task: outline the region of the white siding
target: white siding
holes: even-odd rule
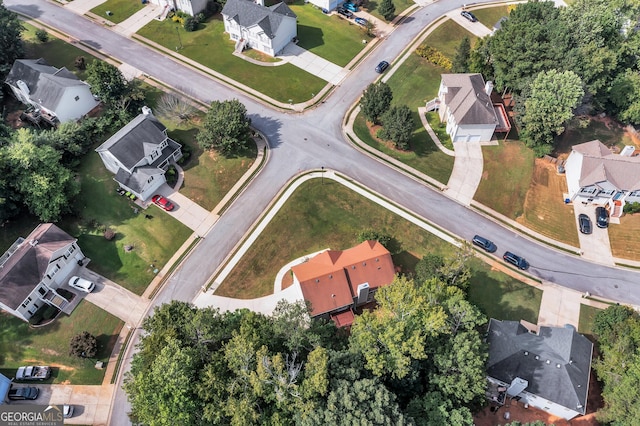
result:
[[[479,142],[490,141],[493,135],[495,128],[495,124],[485,124],[481,125],[459,125],[453,131],[455,138],[452,135],[452,140],[455,142],[470,142],[474,141]]]
[[[581,172],[582,163],[583,155],[574,151],[569,155],[569,156],[564,165],[565,169],[565,177],[567,182],[568,192],[569,197],[572,201],[576,196],[580,189],[579,181]]]
[[[120,162],[108,151],[100,151],[99,154],[106,168],[114,174],[116,174],[119,168],[124,168]]]
[[[141,199],[146,201],[155,195],[159,187],[163,185],[166,181],[165,174],[160,174],[158,175],[154,175],[154,178],[151,183],[148,184],[140,194],[135,194]]]
[[[289,42],[291,42],[293,38],[297,36],[297,28],[296,19],[292,17],[284,17],[279,27],[275,37],[271,40],[271,44],[274,54],[277,54],[281,52]]]
[[[310,0],[310,3],[322,9],[326,9],[330,11],[334,10],[337,6],[338,4],[338,0]]]
[[[67,88],[60,100],[55,113],[60,122],[65,122],[79,119],[97,106],[99,102],[95,100],[88,85],[84,85],[75,86]]]

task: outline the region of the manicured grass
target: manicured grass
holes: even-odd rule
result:
[[[582,334],[593,335],[593,327],[596,314],[602,309],[582,304],[580,306],[580,311],[578,328],[578,332]]]
[[[436,28],[425,40],[422,44],[430,46],[435,48],[452,60],[453,60],[456,50],[459,45],[461,40],[466,36],[468,37],[472,47],[477,39],[478,38],[454,21],[450,19],[445,21]]]
[[[321,10],[310,4],[300,2],[289,6],[297,16],[298,20],[297,32],[299,41],[298,45],[325,59],[342,67],[346,66],[366,45],[362,43],[363,39],[369,39],[362,27],[349,20],[342,19],[336,14],[330,16],[323,14]]]
[[[499,20],[503,17],[508,17],[510,9],[509,6],[498,6],[494,7],[477,9],[473,10],[473,14],[477,17],[478,21],[490,29],[492,29]]]
[[[130,0],[108,0],[91,10],[91,12],[112,22],[117,24],[127,19],[146,6],[140,1]],[[111,11],[111,15],[107,15],[107,11]]]
[[[386,21],[382,15],[377,10],[381,2],[380,0],[367,0],[362,8],[374,16],[382,20],[382,21]],[[395,7],[395,12],[396,16],[400,14],[405,10],[415,4],[415,2],[411,0],[392,0]]]
[[[105,370],[99,370],[94,367],[96,361],[107,362],[123,323],[121,320],[86,301],[82,301],[73,312],[71,317],[61,314],[52,324],[37,328],[30,328],[28,324],[14,317],[4,313],[0,313],[0,372],[11,378],[19,366],[27,364],[54,366],[51,379],[46,383],[53,383],[97,385],[102,383]],[[69,355],[69,344],[72,337],[86,330],[97,338],[99,346],[98,354],[92,359],[81,359]]]
[[[446,147],[452,150],[454,149],[453,144],[449,136],[446,132],[446,123],[440,122],[439,116],[437,112],[427,112],[426,115],[427,121],[441,143]]]
[[[514,320],[518,321],[522,319],[537,324],[539,310],[543,291],[523,283],[512,277],[489,267],[478,259],[474,259],[471,263],[473,274],[471,278],[468,292],[470,301],[482,309],[487,317],[505,320]]]
[[[401,266],[402,273],[412,273],[418,260],[428,253],[439,253],[445,256],[452,252],[453,247],[437,237],[331,180],[314,179],[303,183],[279,211],[218,289],[215,294],[240,298],[251,298],[272,294],[275,277],[279,269],[291,260],[325,248],[344,249],[357,245],[357,233],[364,229],[372,228],[392,236],[395,240],[391,249],[395,266]],[[479,260],[473,259],[470,263],[473,273],[470,296],[471,301],[478,304],[486,313],[501,319],[526,319],[536,323],[541,297],[541,292],[491,268]]]
[[[515,219],[523,215],[525,198],[530,186],[534,167],[534,157],[532,151],[519,141],[506,141],[497,146],[486,146],[482,147],[484,161],[483,176],[478,188],[474,196],[475,200],[489,207],[510,218]]]
[[[393,102],[399,105],[406,104],[412,109],[425,106],[425,103],[437,96],[441,78],[441,74],[448,72],[443,68],[437,67],[431,64],[416,54],[411,54],[406,60],[387,82],[391,88],[393,93]]]
[[[290,64],[274,67],[266,67],[250,63],[233,55],[234,43],[224,31],[224,24],[219,16],[201,25],[199,30],[189,33],[179,26],[176,31],[176,25],[169,20],[161,21],[153,20],[137,33],[173,51],[179,46],[178,33],[183,47],[179,53],[209,68],[227,76],[238,82],[248,86],[278,101],[298,103],[309,100],[323,88],[327,83],[321,79]]]
[[[613,256],[633,260],[640,261],[640,244],[638,244],[638,237],[640,234],[640,214],[635,214],[631,215],[627,214],[620,218],[620,224],[610,224],[608,229],[612,252]]]
[[[243,50],[242,54],[250,58],[263,62],[270,63],[275,63],[283,61],[281,59],[272,57],[265,54],[259,51],[250,48]]]

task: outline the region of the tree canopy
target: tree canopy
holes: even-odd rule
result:
[[[405,150],[409,148],[409,141],[414,129],[414,123],[411,109],[405,105],[393,106],[383,114],[382,119],[383,128],[379,131],[379,136],[384,139],[394,142],[397,148]]]
[[[15,60],[23,57],[24,53],[21,35],[24,28],[21,22],[16,14],[8,9],[0,2],[0,77],[3,81],[10,70]]]
[[[379,82],[370,84],[364,92],[362,97],[360,100],[360,106],[366,119],[375,124],[380,124],[380,118],[390,107],[393,96],[391,89],[385,82],[379,81]]]
[[[225,101],[213,101],[209,109],[206,114],[202,124],[203,127],[196,137],[200,145],[205,149],[216,149],[225,155],[230,155],[239,151],[246,147],[250,136],[251,131],[250,127],[251,121],[247,114],[245,106],[236,99]]]

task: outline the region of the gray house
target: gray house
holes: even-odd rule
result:
[[[532,333],[520,323],[516,321],[504,321],[490,319],[488,333],[489,357],[487,364],[487,372],[488,380],[506,392],[506,397],[513,398],[567,420],[586,413],[587,400],[593,345],[587,338],[577,332],[571,327],[540,327],[538,334]]]
[[[148,107],[143,107],[143,112],[96,149],[107,169],[116,175],[114,179],[123,189],[132,193],[142,200],[146,200],[152,197],[157,189],[166,182],[165,173],[171,162],[179,160],[182,156],[181,145],[168,137],[166,128],[152,113]]]

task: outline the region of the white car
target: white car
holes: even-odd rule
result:
[[[81,278],[77,276],[75,276],[70,279],[69,284],[72,288],[88,293],[91,293],[95,287],[94,283],[85,279]]]
[[[63,405],[63,417],[66,418],[70,418],[73,416],[74,410],[74,406],[70,405]]]

